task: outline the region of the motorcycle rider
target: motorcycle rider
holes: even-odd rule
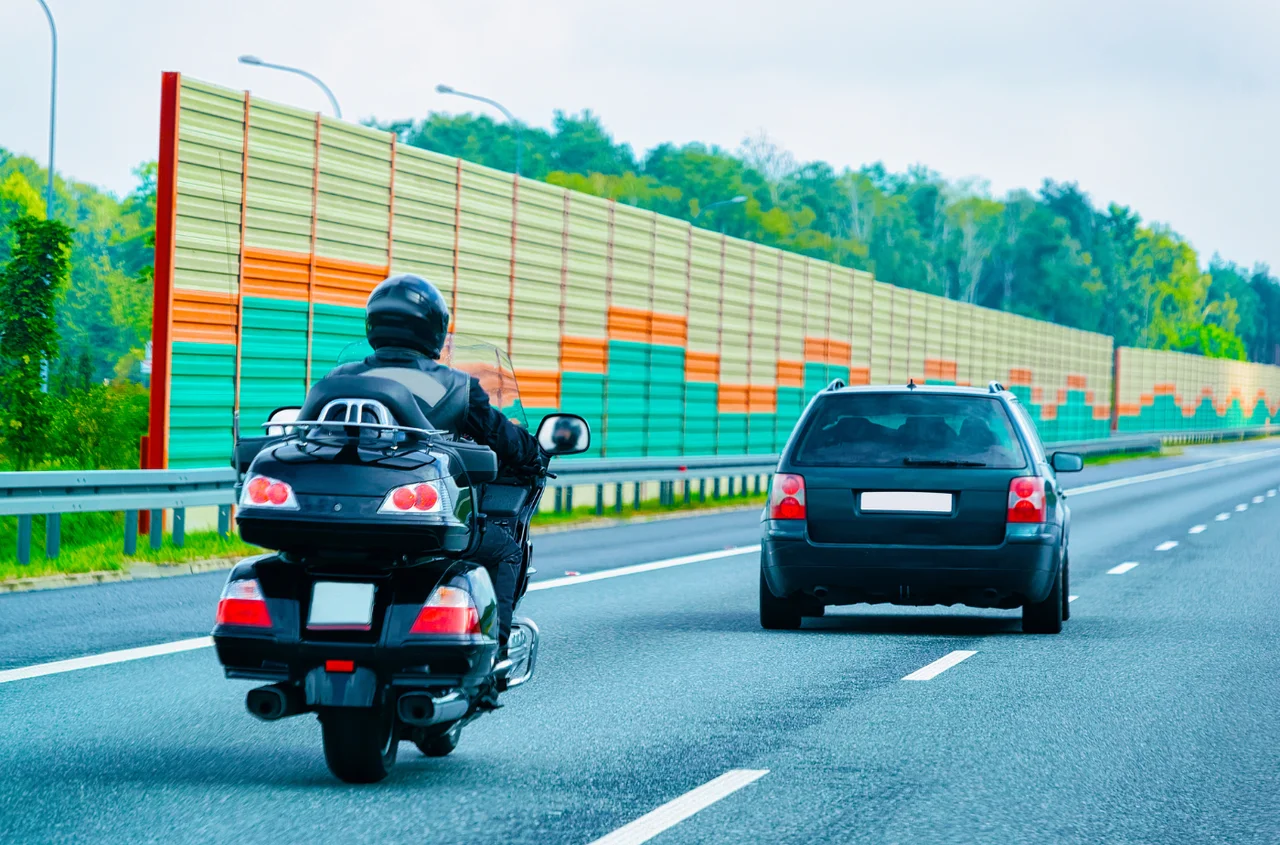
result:
[[[361,361],[341,365],[329,375],[365,375],[396,380],[411,392],[433,427],[469,438],[492,449],[509,475],[533,475],[545,470],[545,457],[535,437],[493,408],[488,395],[476,377],[437,362],[447,338],[450,321],[449,307],[439,290],[428,280],[410,273],[389,276],[372,290],[366,305],[366,336],[375,352]],[[522,548],[502,525],[486,521],[474,559],[491,573],[499,609],[500,643],[504,651],[510,632],[517,581],[523,556]]]

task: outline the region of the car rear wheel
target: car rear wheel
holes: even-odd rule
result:
[[[1024,604],[1022,628],[1025,633],[1056,634],[1061,632],[1066,601],[1064,586],[1066,572],[1065,559],[1064,565],[1060,567],[1049,594],[1043,601]]]
[[[775,597],[767,584],[762,568],[760,579],[759,606],[761,627],[768,630],[794,630],[801,628],[802,612],[802,605],[794,600]]]
[[[349,783],[373,783],[383,780],[389,773],[395,762],[400,738],[395,714],[390,709],[334,707],[323,710],[320,714],[325,760],[331,772],[342,781]]]
[[[1069,556],[1064,555],[1062,570],[1062,617],[1064,621],[1069,619],[1070,615],[1069,574]]]

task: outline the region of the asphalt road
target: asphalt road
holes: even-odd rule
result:
[[[657,844],[725,842],[1280,842],[1280,494],[1280,452],[1275,441],[1189,449],[1181,456],[1097,467],[1073,477],[1072,616],[1061,636],[1022,635],[1017,612],[855,606],[838,610],[798,632],[763,632],[756,619],[757,555],[748,553],[533,592],[522,606],[545,633],[537,678],[505,697],[507,708],[468,727],[457,752],[444,759],[424,759],[407,743],[394,774],[380,785],[353,788],[334,781],[323,764],[318,725],[308,716],[263,725],[243,712],[246,683],[225,681],[209,648],[0,683],[0,841],[11,842],[590,843],[674,801],[652,824]],[[207,635],[221,574],[0,596],[0,679],[4,669]],[[743,512],[544,536],[537,541],[540,580],[758,543],[758,513]],[[1244,462],[1100,489],[1094,485],[1235,456]],[[956,651],[973,653],[925,682],[903,678]],[[716,790],[721,776],[741,769],[746,786]],[[706,801],[682,796],[714,780]]]

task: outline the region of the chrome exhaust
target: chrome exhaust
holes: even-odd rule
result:
[[[397,713],[401,721],[407,724],[419,727],[424,727],[442,723],[456,721],[464,717],[470,708],[470,701],[459,692],[455,691],[439,697],[423,692],[412,692],[401,695],[397,703]]]
[[[275,684],[250,690],[246,696],[246,708],[251,715],[263,721],[273,721],[300,713],[306,708],[300,691],[295,685],[285,684]]]

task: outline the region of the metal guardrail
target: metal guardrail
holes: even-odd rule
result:
[[[148,513],[151,549],[160,549],[166,509],[173,511],[172,540],[181,547],[184,537],[186,507],[219,506],[218,531],[225,536],[230,532],[231,507],[236,498],[237,474],[231,467],[207,469],[16,472],[0,472],[0,516],[18,516],[17,557],[22,565],[30,561],[33,515],[46,515],[44,545],[46,557],[57,558],[60,547],[60,518],[63,513],[124,511],[125,519],[124,554],[135,554],[141,513]],[[572,510],[574,487],[595,486],[595,512],[604,514],[606,486],[614,486],[614,511],[624,510],[624,485],[632,485],[634,507],[639,509],[643,483],[659,482],[659,502],[673,506],[680,483],[685,504],[697,499],[743,496],[762,493],[777,464],[778,454],[762,455],[682,456],[615,459],[581,459],[557,463],[554,486],[556,510]],[[1164,444],[1207,443],[1269,436],[1280,432],[1280,426],[1268,425],[1242,429],[1125,434],[1094,440],[1045,444],[1049,451],[1071,451],[1086,455],[1155,452]]]
[[[235,500],[236,471],[228,467],[215,469],[0,472],[0,516],[18,516],[17,557],[20,564],[29,564],[32,538],[32,516],[46,514],[44,546],[46,557],[56,558],[60,550],[60,516],[64,513],[124,511],[125,515],[124,553],[129,556],[136,552],[140,511],[149,513],[151,547],[158,550],[161,545],[164,510],[173,510],[172,538],[176,546],[184,542],[186,507],[219,505],[219,532],[225,536],[230,530],[230,506]]]

